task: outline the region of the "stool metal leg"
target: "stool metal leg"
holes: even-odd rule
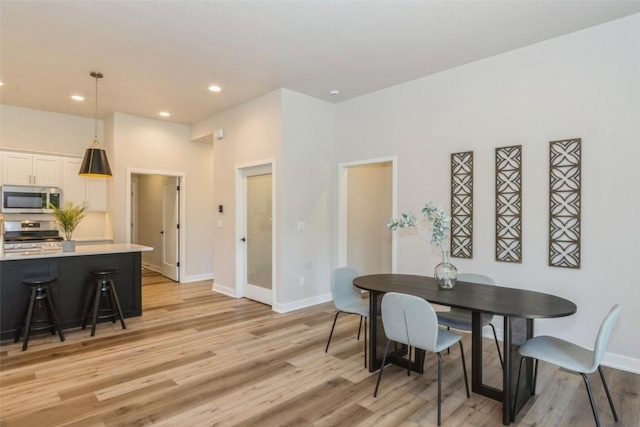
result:
[[[20,339],[24,330],[24,328],[27,317],[28,312],[31,305],[32,297],[31,297],[29,298],[28,298],[24,306],[19,322],[20,322],[17,326],[16,332],[14,336],[14,343],[17,343]]]
[[[97,285],[94,297],[94,300],[92,316],[92,323],[91,336],[94,336],[96,327],[98,313],[99,309],[99,305],[101,294],[101,290],[102,284],[100,280]]]
[[[53,319],[54,325],[54,329],[57,328],[59,337],[61,341],[65,341],[65,339],[60,322],[51,293],[50,294],[49,289],[47,289],[47,304],[50,312]]]
[[[26,351],[28,344],[33,315],[36,299],[36,295],[37,291],[35,285],[32,289],[30,300],[26,317],[25,319],[26,321],[24,328],[24,332],[25,336],[22,348],[22,351]]]
[[[82,325],[82,329],[85,329],[86,327],[88,317],[90,314],[91,307],[93,306],[92,303],[94,301],[95,297],[96,287],[93,287],[88,301],[85,305],[85,309],[84,309],[82,317],[83,321]]]
[[[118,315],[123,329],[126,329],[126,327],[123,314],[121,308],[115,287],[113,283],[113,281],[109,280],[110,284],[110,291],[112,298],[114,301],[117,308]],[[115,317],[114,319],[114,324],[115,322]]]

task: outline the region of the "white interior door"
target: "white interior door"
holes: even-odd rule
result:
[[[243,237],[245,253],[245,271],[244,296],[251,299],[270,305],[273,303],[272,276],[272,178],[269,166],[266,173],[264,167],[247,171],[244,181],[245,185],[245,233]]]
[[[162,250],[162,275],[163,275],[175,281],[179,281],[179,204],[179,199],[178,195],[179,187],[179,178],[175,177],[171,177],[166,179],[163,186],[163,211]]]

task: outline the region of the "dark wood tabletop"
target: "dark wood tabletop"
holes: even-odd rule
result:
[[[458,281],[452,290],[440,290],[433,278],[424,276],[401,274],[377,274],[357,277],[353,282],[355,286],[366,291],[381,292],[399,292],[418,296],[433,303],[490,314],[531,319],[540,318],[551,318],[567,316],[576,313],[577,307],[573,302],[560,297],[544,293],[520,289],[478,284]]]

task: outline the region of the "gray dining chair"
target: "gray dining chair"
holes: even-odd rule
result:
[[[470,332],[472,329],[472,313],[468,310],[456,308],[452,308],[447,312],[437,312],[438,318],[438,323],[448,329],[452,328],[463,331]],[[494,279],[486,275],[471,273],[462,273],[458,275],[458,281],[462,281],[479,284],[490,285],[496,285]],[[481,314],[482,327],[490,326],[492,330],[500,361],[501,366],[503,366],[503,360],[495,328],[492,323],[494,315]]]
[[[535,395],[538,365],[539,361],[550,363],[565,369],[580,373],[584,381],[587,391],[596,425],[600,427],[600,421],[587,374],[593,373],[597,369],[601,378],[615,421],[619,421],[600,363],[605,353],[610,336],[621,311],[621,304],[615,304],[603,321],[597,335],[594,349],[590,350],[559,338],[548,336],[537,336],[527,341],[519,348],[519,352],[522,357],[520,363],[513,408],[511,419],[515,421],[515,407],[520,381],[521,372],[523,364],[526,359],[533,359],[535,364],[530,392]]]
[[[353,286],[353,279],[360,275],[354,268],[348,267],[342,267],[335,270],[332,276],[332,292],[334,305],[337,310],[325,350],[327,354],[338,316],[342,313],[351,314],[355,314],[360,316],[360,322],[357,339],[359,340],[362,327],[362,323],[364,318],[364,366],[367,367],[367,319],[369,316],[369,304],[362,299],[361,291]]]
[[[400,293],[390,292],[384,295],[381,305],[382,317],[384,332],[388,339],[385,350],[373,397],[377,397],[378,390],[386,361],[387,356],[391,342],[402,344],[419,349],[436,353],[438,357],[438,388],[437,425],[441,425],[442,351],[457,343],[460,345],[461,357],[467,396],[470,397],[463,346],[461,340],[463,336],[439,328],[436,313],[430,303],[419,297]],[[411,350],[409,352],[409,369],[411,364]]]

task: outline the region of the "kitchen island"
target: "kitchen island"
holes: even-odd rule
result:
[[[124,317],[140,316],[142,312],[141,293],[141,252],[154,250],[150,247],[132,244],[78,245],[75,252],[46,251],[38,253],[8,253],[0,258],[0,340],[13,339],[29,293],[29,287],[21,283],[25,278],[48,277],[57,278],[57,282],[51,286],[51,291],[63,329],[82,326],[82,315],[87,304],[96,279],[91,275],[91,271],[106,269],[115,269],[120,272],[113,277]]]

